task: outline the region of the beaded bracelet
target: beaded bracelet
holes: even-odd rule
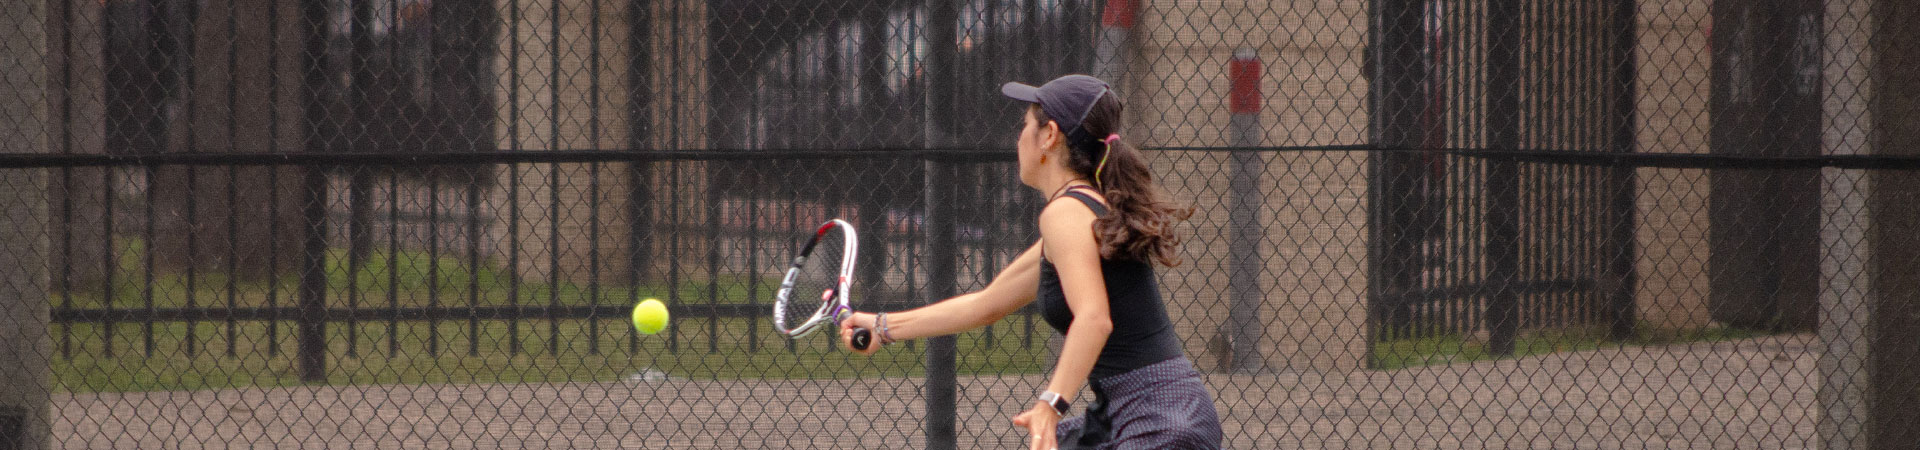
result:
[[[890,329],[887,323],[887,312],[882,312],[877,314],[876,324],[879,332],[880,342],[883,346],[895,342],[890,333]]]

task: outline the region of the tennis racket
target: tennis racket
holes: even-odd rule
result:
[[[857,240],[855,231],[851,225],[841,219],[832,219],[822,224],[793,260],[782,281],[773,306],[775,326],[779,332],[796,339],[807,335],[823,326],[834,327],[851,315],[849,290],[857,253]],[[852,339],[853,348],[864,351],[871,343],[871,332],[865,329],[855,329]]]

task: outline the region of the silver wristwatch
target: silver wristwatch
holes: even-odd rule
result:
[[[1060,394],[1052,391],[1043,391],[1039,396],[1039,400],[1053,408],[1059,414],[1064,417],[1070,409],[1071,403]]]

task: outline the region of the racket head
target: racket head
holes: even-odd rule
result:
[[[831,219],[819,226],[807,243],[795,256],[782,281],[774,302],[773,315],[776,330],[792,338],[803,337],[824,326],[835,326],[851,312],[849,287],[857,253],[857,236],[852,226],[841,219]]]

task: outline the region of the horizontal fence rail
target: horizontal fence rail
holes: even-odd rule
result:
[[[1919,362],[1920,262],[1920,153],[1916,111],[1920,8],[1903,1],[1738,2],[1683,0],[1156,2],[1137,0],[642,1],[549,0],[28,1],[0,7],[0,287],[0,448],[350,447],[617,448],[1022,448],[1029,430],[1009,424],[1055,381],[1066,339],[1029,303],[972,330],[890,344],[869,358],[840,349],[833,326],[797,340],[778,333],[769,317],[784,268],[819,223],[840,218],[860,232],[850,297],[855,310],[900,312],[1027,278],[999,276],[1037,243],[1056,165],[1139,160],[1143,166],[1078,174],[1117,204],[1141,197],[1112,191],[1116,171],[1149,173],[1154,194],[1193,215],[1174,224],[1179,264],[1153,266],[1172,331],[1216,410],[1225,448],[1905,448],[1920,440]],[[1067,73],[1098,76],[1121,105],[1118,145],[1061,153],[1037,147],[1054,131],[1000,89],[1008,81],[1039,85]],[[642,299],[663,301],[671,320],[656,334],[635,329],[629,315]],[[1082,387],[1068,418],[1124,404]]]

